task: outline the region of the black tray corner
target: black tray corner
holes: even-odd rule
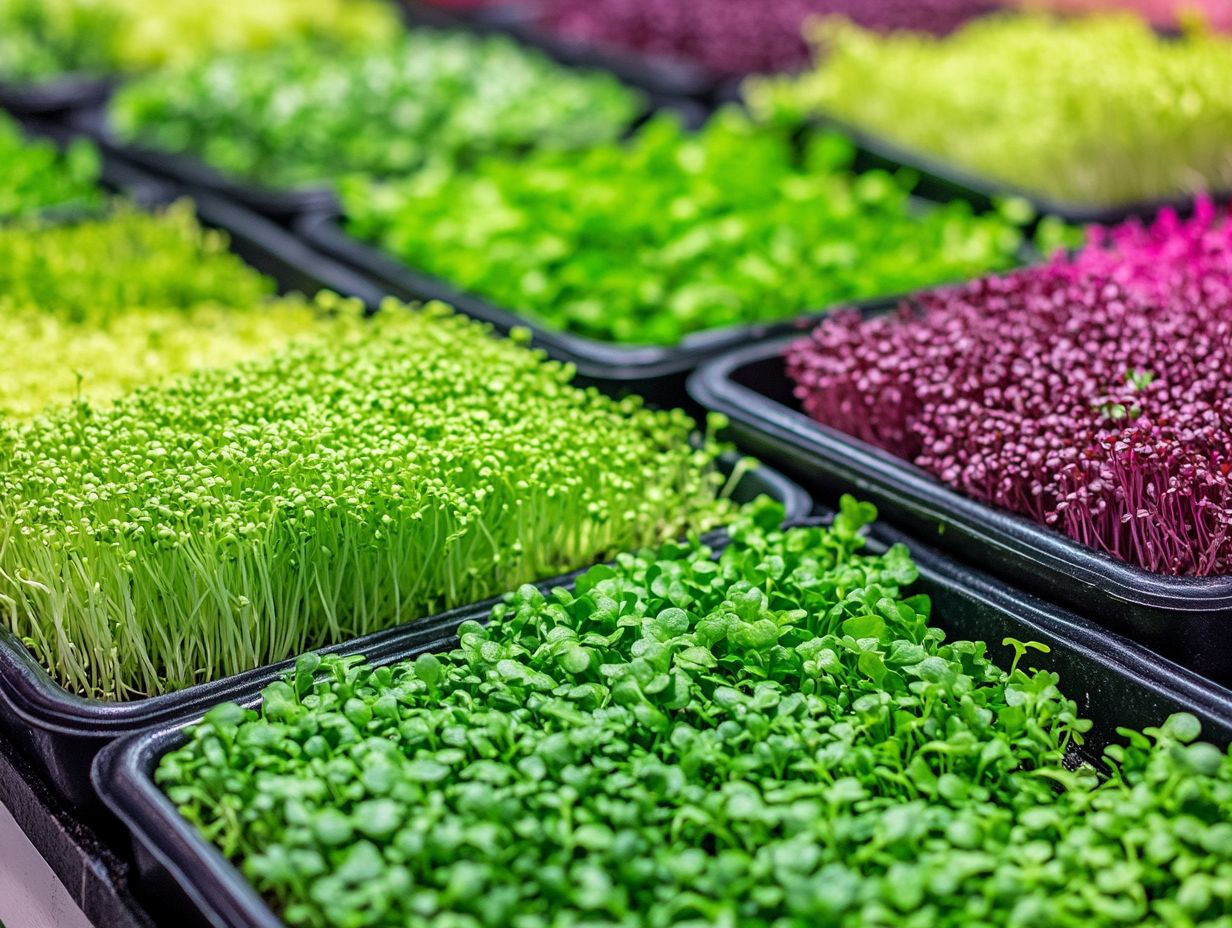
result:
[[[1222,683],[1232,683],[1232,577],[1194,578],[1160,576],[1109,557],[1032,521],[971,500],[903,460],[810,419],[798,408],[781,356],[791,339],[779,338],[731,352],[704,365],[691,378],[687,387],[695,403],[728,416],[734,436],[754,453],[781,466],[815,492],[852,491],[872,500],[888,520],[923,540],[1065,606],[1079,610],[1107,628],[1131,638],[1173,660]]]

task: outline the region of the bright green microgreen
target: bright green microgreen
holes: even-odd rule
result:
[[[174,74],[157,73],[129,84],[118,93],[111,110],[117,132],[146,146],[193,154],[223,171],[261,184],[280,187],[330,182],[351,172],[383,176],[402,176],[434,163],[463,167],[485,153],[517,155],[532,148],[569,149],[618,138],[643,106],[636,95],[607,74],[573,72],[506,39],[420,30],[390,41],[339,52],[325,52],[318,43],[295,43],[273,51],[213,58]]]
[[[85,141],[75,142],[62,151],[49,141],[29,139],[15,121],[0,111],[0,222],[41,213],[53,209],[93,207],[101,202],[101,194],[98,186],[99,162],[97,151]]]
[[[1009,214],[975,215],[966,203],[927,206],[911,201],[909,179],[877,171],[853,175],[851,143],[832,135],[814,137],[801,154],[787,133],[754,127],[734,110],[717,115],[699,134],[688,133],[667,116],[652,121],[626,143],[597,146],[580,153],[539,153],[522,160],[488,159],[464,177],[443,169],[396,181],[351,178],[341,185],[351,231],[414,267],[548,326],[607,341],[671,345],[693,332],[744,323],[779,321],[847,301],[889,296],[1018,264],[1023,238],[1020,220]]]
[[[1109,750],[1110,776],[1066,764],[1088,727],[1051,672],[1030,669],[1031,644],[1009,640],[1017,656],[1006,672],[978,641],[949,641],[931,622],[929,599],[911,591],[918,571],[903,546],[875,555],[863,552],[860,531],[875,512],[846,498],[832,528],[775,529],[782,510],[763,505],[745,513],[719,557],[695,541],[627,555],[583,575],[571,591],[522,588],[493,611],[491,625],[463,624],[455,650],[379,668],[355,659],[305,655],[288,678],[267,688],[260,712],[219,706],[158,767],[157,780],[186,817],[231,858],[292,926],[433,928],[716,925],[744,928],[986,926],[1224,925],[1232,900],[1232,760],[1199,738],[1197,720],[1182,714]]]
[[[393,304],[371,321],[327,329],[254,361],[191,373],[179,380],[126,394],[104,409],[84,401],[22,423],[0,423],[0,617],[62,683],[84,694],[114,699],[175,690],[460,605],[633,548],[719,524],[729,515],[714,442],[689,443],[694,423],[680,411],[650,411],[636,398],[615,399],[570,385],[573,371],[436,304],[411,313]]]

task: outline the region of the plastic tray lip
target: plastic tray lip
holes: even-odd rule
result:
[[[173,183],[194,191],[201,190],[235,200],[246,207],[262,214],[288,219],[306,211],[337,208],[337,196],[329,185],[302,185],[285,188],[261,186],[225,172],[192,155],[162,150],[122,139],[110,124],[108,99],[104,98],[73,114],[70,119],[70,126],[84,134],[109,153]]]
[[[911,293],[890,294],[858,300],[837,301],[819,308],[807,309],[785,319],[752,323],[744,323],[691,333],[675,346],[630,345],[593,339],[549,327],[510,308],[501,307],[479,296],[463,291],[447,281],[415,269],[376,245],[354,236],[345,229],[341,212],[320,211],[303,215],[293,224],[294,231],[318,252],[350,266],[403,298],[446,301],[465,314],[491,324],[502,333],[517,327],[532,331],[534,344],[556,359],[573,364],[583,377],[609,382],[626,383],[690,373],[703,363],[735,348],[779,336],[805,333],[826,316],[839,309],[853,309],[866,315],[887,311],[910,299]],[[1042,258],[1024,247],[1015,270],[1035,264]],[[965,279],[934,284],[932,290],[961,286]],[[936,206],[928,201],[918,201],[924,209]]]
[[[909,462],[813,420],[803,414],[735,381],[734,375],[741,368],[779,356],[797,337],[774,339],[728,353],[704,365],[689,379],[688,394],[705,408],[719,411],[753,429],[764,432],[806,454],[822,456],[860,481],[892,487],[908,497],[907,505],[932,520],[943,513],[952,521],[960,522],[965,533],[992,548],[1009,551],[1047,571],[1061,573],[1085,585],[1096,587],[1114,599],[1128,604],[1189,614],[1222,613],[1232,610],[1232,576],[1197,578],[1155,574],[1113,558],[1017,514],[995,508],[965,496]],[[1004,530],[989,527],[991,515],[1007,524]]]
[[[0,107],[18,116],[43,116],[71,111],[81,108],[99,104],[109,96],[117,80],[114,75],[100,75],[85,73],[64,73],[43,81],[22,81],[0,80]]]
[[[188,730],[200,718],[137,732],[114,742],[100,752],[93,765],[92,780],[105,805],[123,822],[138,843],[166,869],[215,928],[285,928],[283,922],[229,860],[181,816],[169,797],[154,783],[153,772],[160,758],[186,743]],[[1221,742],[1232,736],[1232,693],[1121,637],[1094,629],[1075,615],[1016,591],[979,572],[966,570],[946,555],[912,544],[912,553],[922,576],[994,609],[1015,616],[1031,633],[1041,632],[1041,637],[1064,640],[1076,657],[1099,665],[1200,717],[1206,730],[1213,722]],[[872,551],[907,539],[898,532],[878,524],[870,534]],[[389,656],[390,662],[405,660],[433,646],[409,640],[408,646]],[[252,708],[259,703],[259,691],[236,694],[239,703]],[[787,521],[786,526],[823,524],[829,516]],[[456,620],[487,617],[477,608],[459,611]],[[188,877],[189,869],[197,869],[197,878]]]
[[[31,726],[69,736],[114,737],[190,713],[219,701],[219,695],[288,669],[295,662],[292,657],[220,679],[153,696],[124,701],[107,701],[84,697],[61,686],[8,628],[0,628],[0,701],[6,701],[14,713]],[[324,653],[345,652],[358,648],[378,654],[405,636],[448,620],[454,615],[479,608],[490,609],[501,597],[494,597],[477,604],[459,607],[313,650]],[[813,499],[806,490],[770,466],[761,463],[754,471],[763,491],[781,501],[789,519],[803,518],[813,510]],[[535,585],[549,587],[570,581],[577,571],[540,580]],[[742,455],[736,452],[726,452],[721,461],[730,469]],[[720,537],[723,529],[717,529],[705,537]]]
[[[1039,217],[1053,216],[1070,223],[1111,225],[1135,218],[1151,218],[1164,209],[1174,209],[1182,213],[1192,210],[1197,197],[1206,196],[1218,202],[1232,200],[1232,190],[1212,192],[1198,191],[1154,198],[1103,204],[1057,198],[982,174],[939,156],[927,153],[826,111],[820,111],[810,115],[805,124],[816,128],[838,131],[852,139],[860,152],[886,164],[911,170],[920,176],[926,192],[929,182],[982,208],[990,205],[994,200],[1013,197],[1030,202]],[[921,192],[920,196],[928,197],[929,193]]]

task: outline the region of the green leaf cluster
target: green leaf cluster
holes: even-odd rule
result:
[[[182,748],[163,757],[155,776],[182,814],[231,858],[292,926],[432,928],[715,925],[747,928],[985,926],[1224,926],[1232,906],[1232,758],[1203,742],[1196,719],[1181,714],[1110,749],[1107,777],[1068,763],[1088,726],[1051,672],[1028,669],[1030,645],[1018,642],[1008,670],[994,662],[983,642],[947,640],[931,622],[929,598],[910,593],[918,572],[904,547],[864,554],[859,531],[875,511],[848,498],[831,528],[775,529],[782,510],[760,505],[746,513],[719,557],[695,541],[629,555],[583,574],[573,591],[522,588],[494,610],[490,626],[466,623],[455,650],[378,668],[354,659],[305,655],[289,677],[267,688],[258,713],[227,704],[211,711]]]
[[[636,398],[614,399],[570,384],[574,371],[435,304],[414,312],[392,305],[369,322],[352,319],[241,365],[198,370],[166,384],[135,389],[105,408],[83,401],[22,422],[0,422],[0,617],[61,683],[85,695],[114,699],[156,694],[223,677],[322,646],[465,604],[644,545],[722,524],[730,513],[713,441],[691,442],[694,423],[680,411],[650,411]]]
[[[16,218],[34,215],[51,210],[88,209],[102,202],[98,183],[100,165],[97,150],[84,141],[75,142],[62,150],[50,141],[32,139],[26,136],[17,122],[0,111],[0,223]]]
[[[321,38],[339,46],[387,40],[402,28],[394,5],[380,0],[262,0],[256,3],[238,3],[233,0],[0,0],[0,80],[23,81],[46,80],[66,74],[110,75],[166,67],[183,67],[227,52],[267,49],[295,39]]]
[[[255,357],[294,338],[314,334],[322,314],[300,297],[274,299],[274,284],[231,253],[224,235],[201,229],[186,202],[152,215],[118,203],[105,215],[51,223],[37,218],[0,225],[0,344],[14,347],[0,369],[0,416],[29,417],[52,405],[87,397],[92,403],[106,402],[132,388],[200,368],[220,366]]]
[[[281,187],[326,182],[352,172],[374,175],[406,175],[432,162],[464,166],[485,153],[516,155],[533,148],[567,149],[618,138],[642,109],[639,97],[608,75],[575,73],[508,40],[419,30],[389,42],[328,54],[316,43],[294,43],[266,53],[215,57],[175,74],[154,74],[120,90],[111,111],[115,129],[125,138],[149,147],[196,155],[222,171],[268,186]]]
[[[726,111],[694,135],[666,116],[651,122],[627,142],[596,146],[580,153],[538,152],[520,161],[489,159],[464,176],[442,169],[399,180],[348,179],[340,186],[351,233],[378,245],[407,264],[551,327],[606,341],[672,346],[691,333],[743,323],[780,321],[846,301],[886,296],[1016,265],[1024,237],[1016,220],[1000,214],[977,215],[963,202],[924,207],[909,197],[910,179],[879,172],[851,174],[851,144],[830,134],[811,138],[801,153],[788,133],[757,127],[734,111]]]
[[[827,21],[813,27],[819,55],[813,70],[796,77],[752,79],[744,91],[752,109],[766,120],[791,124],[825,113],[906,147],[1006,185],[1054,198],[1104,206],[1232,187],[1232,37],[1197,30],[1176,38],[1157,35],[1147,24],[1128,14],[1062,19],[1039,15],[1007,15],[978,20],[946,38],[900,33],[881,36],[842,21]]]
[[[0,0],[0,81],[19,82],[34,82],[51,79],[65,75],[102,75],[112,70],[112,62],[102,37],[115,34],[120,24],[116,13],[102,4],[70,0]]]

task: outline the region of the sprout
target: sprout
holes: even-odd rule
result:
[[[1232,758],[1200,738],[1198,719],[1180,713],[1109,748],[1107,778],[1073,762],[1069,750],[1090,729],[1056,673],[1035,669],[1045,645],[1006,639],[1000,667],[983,641],[949,641],[931,621],[929,597],[911,594],[917,570],[904,546],[873,556],[862,551],[861,529],[876,512],[847,498],[832,528],[776,529],[783,511],[757,507],[733,527],[734,542],[718,556],[696,542],[640,552],[581,576],[573,590],[520,589],[493,611],[490,624],[464,623],[455,650],[376,668],[353,659],[305,655],[287,678],[268,687],[258,712],[222,705],[191,731],[187,745],[161,758],[155,778],[183,815],[221,849],[291,926],[426,926],[724,925],[763,928],[803,925],[1086,925],[1096,928],[1141,924],[1221,925],[1231,905]]]
[[[636,398],[614,399],[569,385],[573,372],[436,304],[412,313],[392,305],[373,322],[347,319],[256,360],[195,372],[165,385],[141,388],[102,408],[86,400],[21,423],[0,424],[0,616],[64,685],[85,695],[113,699],[161,693],[243,671],[313,648],[409,621],[638,547],[722,523],[729,512],[712,442],[690,445],[693,422],[680,411],[651,411]]]
[[[121,136],[150,147],[196,155],[225,172],[269,186],[283,187],[328,182],[353,172],[378,175],[405,175],[429,165],[465,166],[484,153],[519,154],[531,148],[567,149],[620,137],[642,108],[637,96],[608,75],[574,73],[506,39],[418,31],[392,41],[331,54],[317,42],[294,43],[277,50],[212,58],[173,74],[157,73],[121,88],[110,111]]]
[[[351,231],[415,267],[545,325],[609,342],[673,345],[692,332],[748,323],[780,321],[847,301],[886,296],[1017,264],[1023,240],[1020,222],[996,214],[976,215],[960,201],[924,209],[910,199],[910,181],[883,172],[851,173],[852,145],[841,137],[824,134],[810,138],[802,154],[787,133],[756,127],[735,111],[723,111],[698,134],[687,133],[667,116],[651,121],[626,143],[597,146],[578,154],[541,152],[521,160],[489,159],[464,176],[450,171],[428,172],[404,181],[349,180],[341,186]]]
[[[830,318],[788,351],[787,368],[806,412],[819,421],[908,459],[969,496],[1055,527],[1073,539],[1152,572],[1199,577],[1232,573],[1232,388],[1226,374],[1232,364],[1232,225],[1205,200],[1190,221],[1165,211],[1149,228],[1135,221],[1101,231],[1073,259],[1060,254],[1051,264],[919,297],[920,312],[862,322],[852,314]]]
[[[32,216],[52,209],[87,208],[98,205],[102,200],[98,186],[99,162],[97,151],[85,141],[74,142],[62,151],[49,141],[38,141],[27,138],[17,123],[0,111],[0,223],[17,218]]]

